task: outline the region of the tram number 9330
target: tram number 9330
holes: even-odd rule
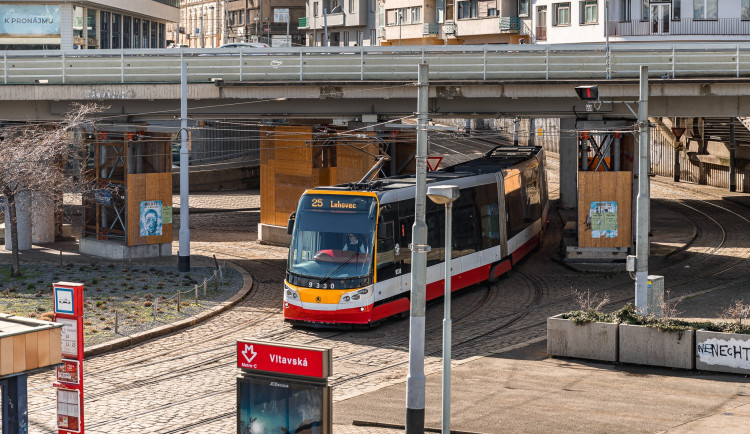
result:
[[[335,289],[334,283],[332,283],[329,285],[325,283],[321,285],[319,282],[315,284],[315,288],[320,289]],[[313,283],[311,282],[308,283],[309,288],[313,288]]]

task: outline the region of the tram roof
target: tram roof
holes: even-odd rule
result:
[[[541,151],[541,146],[507,146],[501,145],[492,149],[481,157],[443,168],[437,171],[428,172],[426,179],[427,184],[486,173],[494,173],[531,159]],[[316,188],[320,190],[357,191],[371,191],[382,192],[415,186],[416,180],[416,174],[411,174],[375,179],[366,183],[352,183]]]

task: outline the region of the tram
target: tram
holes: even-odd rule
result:
[[[344,184],[307,190],[301,197],[297,211],[290,218],[288,231],[292,234],[284,285],[283,308],[285,322],[307,325],[372,325],[391,316],[407,313],[410,309],[412,228],[415,215],[415,174],[377,179],[366,183]],[[427,185],[458,185],[461,195],[453,204],[452,276],[451,289],[455,291],[485,281],[493,282],[541,243],[546,225],[549,206],[543,149],[539,147],[519,147],[497,146],[480,158],[427,173]],[[427,243],[431,248],[427,254],[426,297],[428,301],[444,294],[444,237],[445,209],[427,199],[426,204]]]

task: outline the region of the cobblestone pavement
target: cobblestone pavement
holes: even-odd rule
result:
[[[288,249],[258,244],[259,200],[258,191],[192,195],[190,220],[192,253],[197,259],[216,257],[234,262],[253,276],[254,286],[250,294],[236,307],[197,326],[132,347],[86,359],[84,377],[86,382],[85,403],[87,431],[93,433],[220,433],[236,432],[236,344],[237,339],[256,338],[334,348],[334,369],[330,383],[334,388],[334,402],[338,403],[404,381],[408,370],[408,319],[391,320],[374,329],[363,331],[315,330],[292,328],[281,321],[280,289]],[[626,273],[617,267],[606,273],[581,272],[553,261],[559,248],[562,224],[559,214],[553,212],[544,245],[496,285],[475,287],[456,295],[453,305],[453,365],[459,366],[508,348],[545,338],[547,317],[576,307],[571,289],[607,290],[613,300],[621,304],[631,299],[634,285]],[[55,432],[55,397],[51,387],[52,373],[47,371],[29,376],[29,419],[32,432]],[[442,303],[428,305],[426,316],[425,374],[430,375],[441,371],[441,341]],[[718,245],[715,229],[706,228],[689,259],[719,253],[724,260],[745,261],[749,255],[746,241]],[[652,213],[670,223],[688,211],[655,200]],[[348,423],[336,423],[335,433],[380,433],[403,432],[397,429],[354,426]],[[659,238],[660,223],[654,223],[655,240],[676,246],[686,243],[687,235]],[[663,259],[660,264],[669,274],[668,279],[676,278],[678,265]],[[551,197],[556,198],[556,170],[550,170]],[[741,227],[728,227],[732,236],[738,237]],[[705,270],[699,261],[694,263],[692,270]],[[176,242],[179,227],[174,227]]]

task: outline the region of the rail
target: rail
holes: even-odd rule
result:
[[[750,42],[733,43],[635,44],[619,43],[610,45],[609,62],[604,44],[568,45],[405,46],[399,47],[300,47],[257,49],[181,49],[62,51],[3,51],[0,73],[0,84],[103,84],[180,83],[180,62],[187,62],[189,81],[194,83],[222,80],[226,82],[319,82],[412,81],[417,80],[417,65],[423,62],[429,63],[429,81],[528,80],[579,80],[638,79],[640,65],[648,65],[650,76],[669,78],[750,78]],[[109,99],[128,98],[127,92],[110,89],[91,91],[104,93],[98,97]]]

